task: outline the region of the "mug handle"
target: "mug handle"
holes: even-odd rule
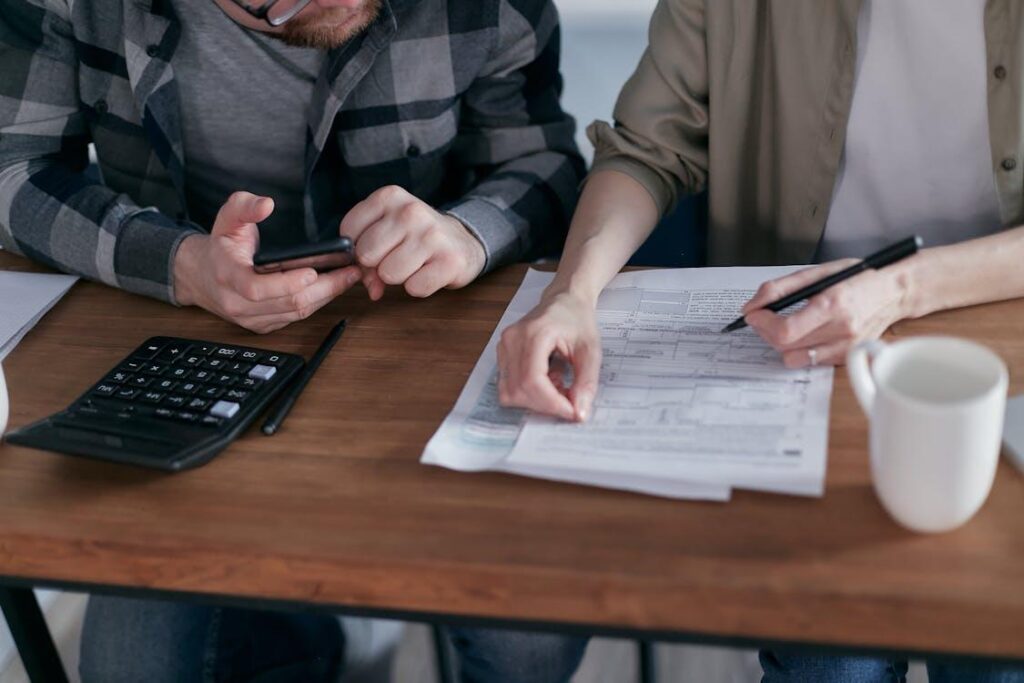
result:
[[[860,405],[865,414],[870,417],[872,408],[877,390],[874,379],[869,369],[867,361],[869,356],[873,359],[883,351],[887,344],[879,340],[872,340],[858,343],[848,352],[846,361],[847,371],[852,387]]]

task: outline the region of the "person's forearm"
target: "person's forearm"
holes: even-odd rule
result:
[[[909,317],[921,317],[937,311],[1015,298],[1024,297],[1024,225],[989,236],[951,245],[925,249],[914,258],[893,267],[903,271],[896,274],[905,280],[907,290],[906,310]]]
[[[589,302],[595,303],[600,292],[618,272],[654,229],[659,217],[655,202],[643,185],[624,173],[609,170],[596,173],[587,182],[572,222],[569,234],[556,277],[545,293],[545,297],[563,293],[571,293]]]

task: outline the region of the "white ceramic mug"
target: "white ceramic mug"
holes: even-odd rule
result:
[[[1008,382],[1007,366],[993,351],[972,342],[948,337],[920,337],[889,344],[877,341],[862,343],[851,350],[847,357],[847,369],[855,394],[870,421],[870,457],[874,488],[883,506],[898,522],[915,531],[938,532],[954,529],[969,520],[987,499],[998,463]]]
[[[4,433],[9,415],[9,403],[7,389],[2,367],[0,364],[0,438]]]

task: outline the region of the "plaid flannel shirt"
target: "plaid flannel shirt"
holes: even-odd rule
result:
[[[337,234],[340,219],[350,207],[381,186],[396,184],[460,220],[484,244],[488,268],[557,249],[564,239],[585,166],[574,143],[574,121],[560,107],[558,18],[551,0],[384,0],[381,14],[366,32],[329,54],[315,87],[305,139],[305,229],[308,240]],[[187,211],[181,116],[172,58],[182,30],[174,12],[185,5],[167,0],[0,0],[0,245],[57,268],[142,294],[173,301],[172,263],[178,246],[187,235],[211,228],[191,223]],[[86,175],[88,143],[94,142],[103,182]]]

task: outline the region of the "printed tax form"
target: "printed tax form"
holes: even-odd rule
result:
[[[770,268],[714,268],[631,272],[618,275],[600,296],[597,311],[604,355],[599,390],[589,422],[573,424],[499,407],[496,398],[496,345],[502,329],[520,318],[536,304],[553,274],[530,271],[505,314],[451,414],[428,445],[422,462],[464,470],[494,470],[681,498],[725,500],[733,487],[802,495],[823,494],[832,374],[832,368],[785,369],[778,354],[748,329],[727,335],[718,333],[762,282],[793,271],[792,267]]]

